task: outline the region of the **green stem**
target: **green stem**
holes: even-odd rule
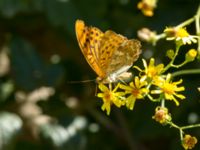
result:
[[[160,102],[160,98],[156,99],[154,99],[151,95],[147,94],[147,98],[148,97],[150,101],[155,102]]]
[[[173,127],[179,130],[181,142],[183,138],[183,129],[177,125],[172,122],[169,122],[169,126],[170,124],[172,128]]]
[[[179,129],[180,135],[180,139],[182,142],[183,138],[183,130]]]
[[[196,32],[197,36],[200,36],[200,7],[199,5],[197,12],[197,14],[195,16],[195,20]],[[198,44],[197,51],[198,49],[198,54],[200,54],[200,38],[198,38]]]
[[[177,71],[173,73],[172,72],[172,76],[173,78],[177,76],[187,75],[196,74],[200,74],[200,69],[187,69],[189,70],[185,70]]]
[[[166,99],[162,98],[161,103],[161,107],[165,107],[165,100]]]
[[[200,124],[196,124],[185,126],[180,127],[180,126],[177,125],[172,122],[168,122],[168,123],[170,126],[175,128],[179,130],[180,134],[180,138],[182,141],[183,137],[183,130],[194,128],[200,127]]]
[[[184,62],[178,65],[176,65],[172,64],[171,67],[178,68],[179,68],[183,66],[188,63],[188,61],[184,61]]]
[[[177,28],[181,28],[186,26],[192,23],[195,19],[195,17],[193,17],[189,19],[180,24],[175,27]]]
[[[169,122],[169,126],[170,125],[175,128],[180,130],[180,127],[172,122]]]
[[[200,127],[200,124],[192,124],[194,125],[182,126],[181,129],[183,130],[193,128]]]
[[[160,41],[158,40],[162,39],[166,37],[166,34],[164,33],[160,33],[162,34],[156,35],[155,42],[154,40],[153,45],[155,45],[157,41]]]
[[[180,47],[180,46],[178,43],[176,46],[176,49],[173,57],[167,66],[163,69],[162,73],[166,72],[170,67],[172,67],[176,57],[178,54]]]

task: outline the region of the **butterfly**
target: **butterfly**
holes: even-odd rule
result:
[[[96,73],[98,75],[97,82],[106,83],[112,83],[117,81],[122,77],[127,75],[127,71],[133,64],[138,58],[141,52],[141,46],[140,41],[133,39],[130,40],[125,37],[110,30],[108,30],[104,33],[99,29],[95,27],[85,25],[84,21],[80,20],[77,20],[75,24],[76,35],[78,42],[80,48],[84,56],[88,63],[91,67]]]

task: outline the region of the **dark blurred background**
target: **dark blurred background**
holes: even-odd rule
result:
[[[129,111],[123,108],[121,109],[112,108],[111,115],[107,117],[106,113],[101,111],[101,107],[102,101],[95,97],[95,91],[96,85],[94,82],[82,83],[72,83],[72,81],[81,81],[95,79],[96,75],[87,63],[81,52],[76,39],[74,25],[76,19],[81,19],[85,21],[87,25],[92,25],[97,27],[104,31],[110,29],[129,38],[137,38],[137,31],[143,27],[147,27],[160,33],[164,30],[166,26],[174,26],[193,16],[196,12],[199,4],[199,0],[172,0],[158,1],[154,17],[145,17],[137,7],[138,0],[24,0],[0,0],[0,115],[0,150],[7,150],[92,150],[177,150],[182,149],[180,144],[178,131],[167,126],[162,126],[151,119],[157,105],[146,100],[137,101],[134,111]],[[180,106],[176,107],[174,103],[170,102],[166,104],[172,115],[174,122],[180,125],[185,125],[199,122],[200,108],[200,93],[196,90],[200,85],[199,75],[181,76],[184,81],[186,100],[182,101]],[[166,63],[169,61],[165,55],[166,50],[174,47],[173,43],[161,39],[154,48],[151,44],[142,43],[143,53],[136,64],[142,67],[141,58],[148,60],[151,56],[155,58],[157,63]],[[196,45],[182,47],[177,63],[184,60],[184,56],[189,48],[196,48]],[[194,68],[199,68],[199,62],[195,61],[184,66],[183,69]],[[200,129],[196,128],[187,132],[200,139]],[[191,34],[195,33],[194,23],[187,28]],[[197,145],[195,149],[200,150],[200,145]],[[179,76],[175,80],[179,80]],[[172,72],[176,70],[169,70]]]

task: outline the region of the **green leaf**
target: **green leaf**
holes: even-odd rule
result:
[[[17,86],[23,89],[28,90],[33,90],[41,86],[55,86],[60,79],[63,73],[62,67],[58,65],[46,65],[40,57],[32,45],[28,42],[20,37],[14,36],[10,42],[10,49],[11,65],[13,77]]]
[[[80,133],[80,129],[82,129],[85,127],[81,127],[80,122],[84,121],[79,118],[77,118],[67,127],[66,128],[58,124],[46,124],[41,126],[40,129],[40,136],[44,143],[49,143],[46,145],[52,145],[50,146],[60,150],[72,149],[79,150],[83,149],[84,146],[85,148],[85,137],[81,134]]]

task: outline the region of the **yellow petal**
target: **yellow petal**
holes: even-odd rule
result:
[[[103,98],[101,97],[104,97],[104,93],[99,93],[98,92],[97,97]]]
[[[127,108],[131,110],[133,110],[135,104],[136,98],[132,96],[129,96],[127,99],[126,104]]]
[[[109,91],[108,87],[107,87],[103,84],[99,84],[98,88],[99,86],[99,88],[102,92]]]

